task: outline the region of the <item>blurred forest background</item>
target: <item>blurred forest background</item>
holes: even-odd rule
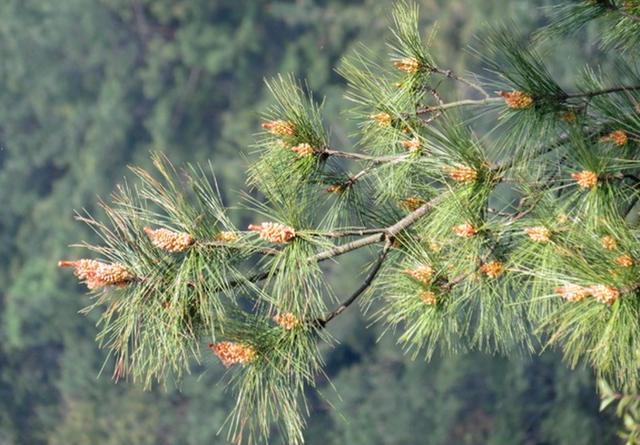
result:
[[[57,259],[69,256],[68,245],[78,239],[90,239],[92,235],[73,219],[73,208],[96,212],[97,195],[106,197],[127,174],[127,164],[149,166],[149,151],[163,151],[176,163],[212,159],[227,204],[238,204],[255,131],[259,125],[259,113],[270,103],[262,78],[289,71],[305,78],[319,97],[326,97],[326,120],[340,146],[348,146],[352,125],[339,110],[345,106],[343,81],[333,71],[344,55],[364,41],[383,58],[390,0],[55,0],[4,0],[0,1],[0,367],[0,444],[105,445],[224,444],[225,435],[216,436],[233,401],[218,382],[225,370],[212,355],[193,367],[193,374],[172,387],[145,392],[125,382],[112,383],[109,364],[99,376],[106,355],[95,346],[95,314],[87,318],[76,313],[89,302],[82,288],[55,268]],[[321,380],[319,394],[313,397],[307,439],[309,444],[391,445],[418,444],[563,444],[570,445],[616,443],[617,420],[599,412],[593,376],[587,369],[569,371],[552,352],[538,357],[506,358],[476,354],[437,358],[429,364],[403,356],[390,335],[378,342],[379,328],[368,328],[357,310],[351,310],[332,329],[340,343],[327,353],[327,373],[336,389]],[[547,0],[421,0],[425,35],[436,21],[440,31],[434,43],[442,65],[459,71],[481,69],[479,62],[465,49],[492,24],[508,19],[524,36],[545,22]],[[587,43],[588,30],[567,42],[555,42],[549,54],[553,72],[568,85],[585,62],[606,64],[609,59]],[[332,278],[336,289],[351,289],[361,258],[347,258],[345,267],[334,267]],[[248,215],[238,211],[238,220],[249,223]]]

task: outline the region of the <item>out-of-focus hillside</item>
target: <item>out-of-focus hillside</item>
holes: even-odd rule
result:
[[[364,42],[382,57],[388,51],[384,44],[390,0],[308,0],[286,1],[248,0],[3,0],[0,4],[0,362],[0,444],[104,445],[183,444],[197,445],[227,443],[218,433],[232,402],[218,382],[224,370],[213,357],[206,357],[178,387],[158,388],[146,393],[126,383],[113,384],[108,371],[98,376],[106,354],[96,348],[94,320],[76,313],[89,302],[82,289],[55,268],[57,259],[68,256],[67,244],[93,236],[73,219],[73,209],[97,210],[97,195],[107,196],[127,173],[126,164],[148,165],[149,151],[163,151],[175,162],[212,160],[227,204],[237,203],[260,111],[269,104],[262,78],[286,71],[307,79],[316,94],[327,97],[326,117],[334,138],[346,146],[352,129],[340,111],[345,105],[342,81],[334,71],[342,56]],[[391,445],[414,444],[612,444],[615,425],[598,413],[593,378],[587,370],[568,371],[555,357],[509,359],[476,354],[436,359],[429,364],[404,357],[389,336],[377,343],[377,328],[368,329],[355,310],[337,323],[333,331],[341,343],[327,354],[328,373],[341,397],[325,381],[313,401],[307,436],[309,444]],[[437,21],[440,33],[434,43],[444,65],[460,70],[479,68],[479,63],[465,48],[492,23],[508,19],[525,34],[544,22],[543,1],[457,0],[422,0],[425,36]],[[600,60],[599,53],[580,38],[554,46],[549,55],[558,78],[568,80],[586,60]],[[344,267],[331,271],[336,288],[352,288],[353,268]],[[354,269],[359,266],[359,258],[349,258]]]

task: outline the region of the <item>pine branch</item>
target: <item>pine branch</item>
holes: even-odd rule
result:
[[[480,106],[503,101],[505,100],[501,97],[495,97],[487,96],[486,98],[474,100],[475,99],[467,99],[431,106],[420,108],[416,111],[416,115],[420,115],[437,111],[470,106]],[[584,92],[552,96],[550,97],[556,100],[563,101],[567,99],[578,98],[584,98],[588,99],[602,95],[611,94],[628,91],[640,91],[640,86],[625,86],[589,92]]]

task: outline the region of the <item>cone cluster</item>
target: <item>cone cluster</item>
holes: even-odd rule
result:
[[[300,320],[292,313],[283,313],[277,315],[273,317],[273,320],[281,327],[285,330],[292,330],[300,325]]]
[[[419,295],[419,297],[425,304],[430,305],[436,305],[438,301],[437,302],[437,297],[434,292],[430,291],[426,290],[428,291],[422,291]]]
[[[615,260],[616,264],[622,267],[629,267],[633,266],[634,262],[632,257],[629,255],[625,254],[618,256]]]
[[[121,286],[125,285],[133,279],[133,276],[123,265],[116,263],[109,264],[89,259],[83,259],[75,261],[58,261],[58,267],[69,267],[74,269],[74,274],[78,279],[86,284],[88,288],[92,290],[106,286]]]
[[[296,153],[299,157],[303,157],[308,156],[314,153],[314,149],[313,148],[310,144],[306,143],[301,143],[291,148],[292,151]]]
[[[620,130],[616,130],[601,138],[601,142],[610,142],[620,147],[627,145],[628,141],[629,141],[628,136],[624,131]]]
[[[237,364],[245,365],[250,363],[256,358],[257,354],[255,348],[250,345],[226,341],[215,343],[209,344],[209,347],[221,361],[225,367],[228,367]]]
[[[294,229],[283,224],[271,222],[265,222],[258,225],[251,224],[248,228],[251,231],[257,232],[260,238],[266,241],[274,243],[286,243],[292,240],[297,235]]]
[[[387,113],[382,112],[382,113],[373,114],[369,116],[370,119],[376,121],[379,125],[384,127],[389,126],[391,125],[392,121],[392,116]]]
[[[585,188],[592,188],[596,186],[598,182],[598,175],[594,172],[586,170],[576,173],[572,173],[571,176],[577,183],[580,187]]]
[[[409,198],[402,199],[400,202],[400,206],[410,211],[414,211],[426,203],[427,202],[423,199],[418,197],[407,197]]]
[[[560,114],[560,120],[564,122],[571,123],[572,123],[576,122],[577,118],[577,114],[573,111],[565,111]]]
[[[537,226],[533,227],[529,227],[524,229],[525,232],[529,237],[532,241],[539,243],[546,243],[550,242],[551,231],[547,227],[543,226]]]
[[[404,58],[394,61],[394,65],[398,70],[409,73],[415,73],[419,71],[421,64],[416,58],[410,57],[408,58]]]
[[[466,223],[453,227],[452,231],[458,236],[467,238],[475,236],[477,234],[477,230],[472,224],[468,223]]]
[[[503,263],[499,261],[492,261],[482,265],[480,268],[480,272],[484,274],[490,278],[496,278],[500,276],[504,272],[504,268],[505,268]]]
[[[293,136],[295,133],[295,125],[290,122],[282,120],[275,120],[262,123],[262,128],[277,136]]]
[[[555,288],[554,292],[558,294],[567,301],[576,302],[583,300],[590,296],[600,303],[611,305],[619,298],[620,294],[619,290],[610,286],[599,284],[586,287],[574,284],[568,284]]]
[[[475,182],[478,176],[478,171],[471,167],[465,166],[461,166],[450,169],[449,175],[454,181],[462,183],[470,183]]]
[[[238,235],[236,233],[228,231],[223,231],[218,233],[215,237],[216,242],[217,241],[228,242],[232,242],[237,240],[238,239]]]
[[[524,92],[520,91],[513,91],[509,92],[499,92],[498,94],[503,97],[507,106],[512,109],[526,109],[532,106],[534,102],[533,97]]]
[[[422,265],[418,267],[413,269],[407,269],[403,272],[411,277],[420,282],[424,284],[428,284],[432,277],[434,272],[433,268],[429,265]]]
[[[601,238],[601,244],[604,249],[610,251],[617,249],[617,241],[613,237],[609,235],[606,235]]]
[[[413,139],[406,140],[401,142],[401,145],[408,151],[412,153],[419,151],[421,148],[421,143],[419,139],[417,138],[411,138]]]
[[[157,229],[153,229],[149,227],[145,227],[144,230],[154,246],[165,251],[174,253],[183,252],[189,248],[195,241],[188,233],[176,232],[163,228]]]

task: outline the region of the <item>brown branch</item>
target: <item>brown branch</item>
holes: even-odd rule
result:
[[[479,100],[465,99],[453,102],[432,106],[428,106],[417,110],[415,114],[419,115],[454,108],[468,106],[479,106],[499,102],[505,100],[501,97],[487,97]],[[557,97],[557,99],[564,100],[578,98],[585,98],[589,99],[597,96],[628,91],[640,91],[640,86],[625,86],[623,87],[618,87],[589,92],[567,94]]]
[[[433,207],[441,202],[448,194],[444,193],[426,203],[394,224],[386,228],[383,232],[374,234],[346,244],[339,245],[325,251],[319,253],[311,257],[309,261],[321,261],[341,255],[366,246],[380,242],[386,239],[390,239],[395,238],[398,234],[412,225],[418,220],[427,214]]]
[[[324,317],[315,321],[316,325],[323,328],[332,320],[341,314],[363,294],[370,286],[379,272],[391,245],[388,239],[387,242],[383,248],[376,262],[373,266],[366,278],[359,288],[347,299]]]

